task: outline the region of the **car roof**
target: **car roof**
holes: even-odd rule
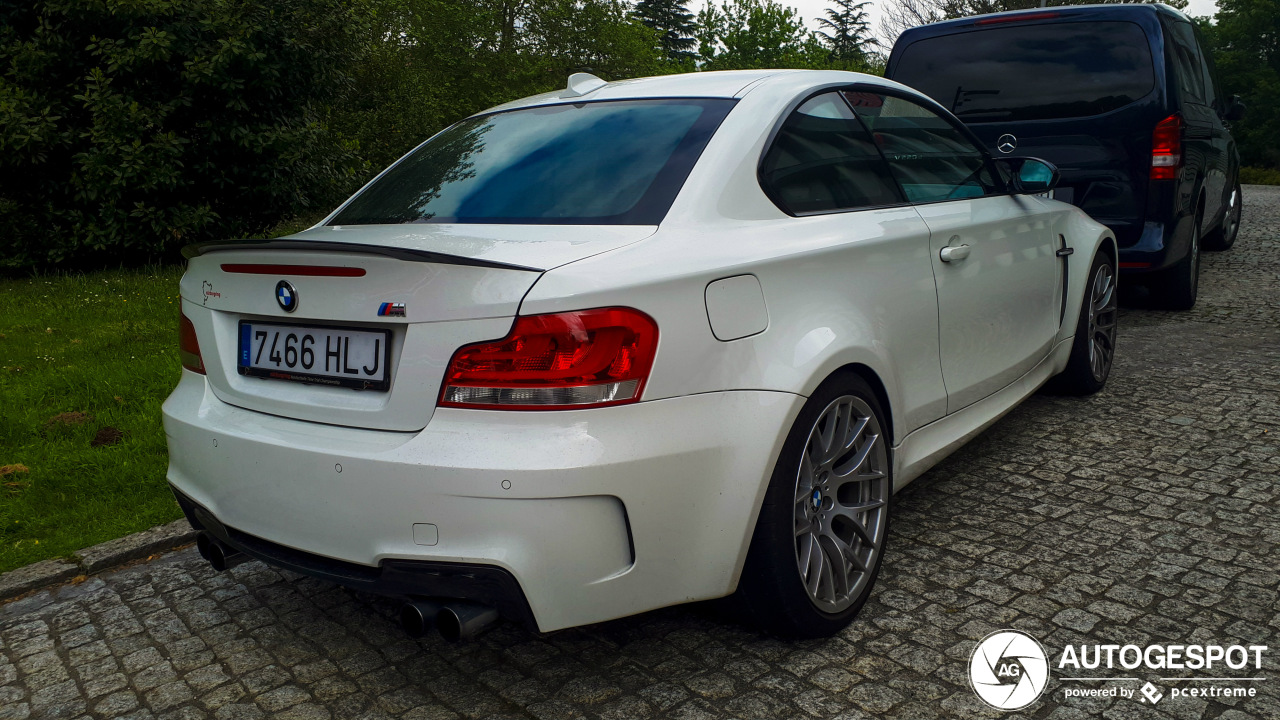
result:
[[[1026,16],[1026,21],[1033,22],[1040,19],[1081,17],[1086,16],[1099,19],[1111,19],[1149,17],[1161,14],[1185,21],[1191,21],[1188,17],[1170,6],[1158,3],[1116,3],[1106,4],[1074,5],[1024,9],[970,16],[937,22],[907,29],[899,36],[895,46],[908,37],[943,35],[953,31],[970,29],[980,21],[995,18],[1012,18],[1016,16]]]
[[[480,115],[534,106],[578,102],[650,98],[740,98],[757,89],[768,88],[780,92],[800,92],[807,86],[817,86],[841,82],[864,82],[899,88],[903,86],[879,77],[840,71],[780,69],[697,72],[612,81],[582,95],[569,94],[563,89],[524,98],[496,106],[476,114]]]

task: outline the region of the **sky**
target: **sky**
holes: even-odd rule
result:
[[[825,9],[831,5],[827,0],[778,0],[784,5],[788,5],[797,9],[805,19],[810,29],[817,29],[816,18],[824,14]],[[1188,7],[1182,11],[1189,15],[1196,16],[1213,15],[1216,11],[1216,0],[1190,0]],[[890,2],[894,0],[872,0],[868,8],[871,19],[870,26],[874,34],[879,35],[879,5],[884,2]],[[688,5],[695,14],[705,5],[706,0],[690,0]],[[710,0],[718,3],[722,0]]]

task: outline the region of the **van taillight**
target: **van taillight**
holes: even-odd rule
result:
[[[974,24],[978,26],[1007,23],[1028,20],[1034,20],[1049,19],[1058,17],[1061,13],[1052,11],[1042,11],[1038,12],[1022,13],[1010,15],[999,15],[977,20]]]
[[[194,325],[186,315],[180,315],[179,340],[180,359],[183,367],[199,374],[205,374],[205,370]]]
[[[518,317],[507,338],[462,347],[455,353],[445,377],[439,405],[448,407],[523,410],[577,409],[638,402],[656,354],[658,327],[651,317],[631,308],[602,308],[582,311]]]
[[[1175,113],[1157,124],[1153,132],[1150,175],[1150,179],[1159,180],[1176,179],[1182,164],[1182,156],[1181,139],[1183,122],[1181,117]]]

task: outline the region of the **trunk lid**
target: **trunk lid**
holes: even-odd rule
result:
[[[220,400],[247,409],[308,421],[381,430],[414,431],[424,428],[433,413],[447,364],[460,345],[505,337],[525,295],[545,270],[638,241],[656,230],[650,226],[562,226],[425,224],[315,229],[274,241],[208,244],[189,250],[189,265],[181,283],[183,311],[194,323],[211,389]],[[384,392],[243,375],[239,370],[240,322],[389,331],[390,388]],[[296,294],[293,312],[286,312],[276,298],[277,284],[285,280]],[[403,316],[379,315],[384,303],[403,305]]]

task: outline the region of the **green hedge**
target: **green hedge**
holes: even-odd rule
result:
[[[1280,170],[1276,169],[1249,167],[1241,167],[1240,172],[1239,179],[1242,184],[1273,185],[1280,185]]]
[[[351,185],[352,163],[323,123],[325,103],[349,83],[345,75],[365,33],[360,5],[340,0],[31,0],[0,4],[0,227],[0,268],[136,264],[168,254],[187,242],[256,232],[317,205],[330,203]]]

